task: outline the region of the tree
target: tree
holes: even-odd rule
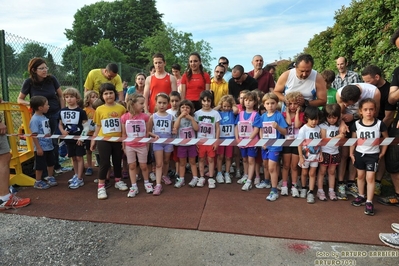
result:
[[[20,75],[21,75],[25,72],[27,72],[27,67],[29,62],[32,58],[37,57],[46,58],[47,53],[47,49],[44,47],[36,43],[28,43],[23,46],[23,50],[17,55],[17,61],[16,72]]]

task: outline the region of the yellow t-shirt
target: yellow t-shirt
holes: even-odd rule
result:
[[[217,83],[212,77],[210,88],[211,91],[213,91],[214,97],[214,103],[216,107],[218,105],[220,100],[224,95],[228,95],[228,84],[223,78],[221,83]]]
[[[102,74],[101,69],[92,69],[87,76],[84,86],[85,89],[89,90],[93,90],[99,93],[99,88],[101,84],[105,83],[109,83],[113,84],[116,88],[117,92],[123,91],[123,86],[121,78],[118,73],[113,79],[109,80]]]
[[[125,107],[119,104],[115,103],[116,104],[112,106],[104,105],[99,106],[95,111],[94,122],[97,127],[100,127],[100,132],[99,130],[98,136],[109,137],[122,137],[122,132],[121,121],[120,119],[122,115],[126,113]]]

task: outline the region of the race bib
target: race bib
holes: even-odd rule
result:
[[[275,139],[277,138],[276,129],[272,127],[272,123],[274,122],[263,122],[262,125],[262,138]]]
[[[171,133],[171,121],[167,119],[156,119],[154,126],[154,132],[157,133]]]
[[[126,133],[128,137],[145,137],[146,133],[146,128],[145,121],[143,120],[127,120],[125,124],[126,129]]]
[[[295,128],[294,123],[291,124],[291,125],[287,127],[287,132],[286,139],[295,139],[297,136],[299,132],[299,129]]]
[[[198,134],[197,138],[214,138],[214,124],[205,122],[199,122],[198,125],[199,127]]]
[[[101,122],[102,130],[103,134],[107,134],[121,132],[121,129],[120,118],[107,118],[109,119],[105,119],[101,120]]]
[[[223,138],[234,137],[234,125],[232,124],[228,124],[226,125],[220,125],[220,137]]]
[[[89,131],[92,132],[90,131],[95,131],[95,124],[93,120],[94,119],[88,119],[89,127]]]
[[[48,119],[42,121],[43,134],[48,135],[52,134],[51,133],[51,129],[50,126],[49,121]]]
[[[238,133],[240,138],[249,138],[253,131],[252,123],[249,121],[239,121],[237,125],[238,127]]]
[[[191,138],[195,138],[195,134],[193,128],[191,127],[188,127],[184,128],[180,128],[179,131],[179,138],[186,139]]]
[[[71,125],[78,125],[79,123],[80,113],[76,111],[70,110],[65,110],[60,112],[61,114],[61,119],[63,124],[66,125],[70,124]]]

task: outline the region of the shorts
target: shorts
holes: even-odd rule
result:
[[[7,136],[5,135],[0,135],[0,155],[8,153],[10,153],[10,149]]]
[[[90,150],[91,144],[91,140],[85,140],[84,142],[84,146],[86,150],[86,151]]]
[[[76,140],[72,140],[74,141],[67,141],[66,144],[67,149],[68,153],[68,157],[73,157],[77,156],[78,157],[82,157],[86,154],[86,150],[84,145],[79,146],[79,145],[76,144]]]
[[[354,165],[356,169],[374,172],[377,172],[378,170],[379,153],[371,154],[363,154],[356,151],[355,152],[354,157],[355,155],[355,160]]]
[[[216,154],[217,153],[213,150],[213,146],[211,145],[201,145],[199,146],[198,147],[198,157],[203,158],[207,157],[214,158]]]
[[[135,163],[136,161],[136,157],[137,155],[138,162],[141,163],[147,163],[148,150],[147,145],[138,147],[133,147],[125,145],[125,153],[127,158],[127,162],[128,164]]]
[[[262,159],[265,160],[271,160],[275,162],[279,162],[279,160],[280,152],[278,151],[270,151],[267,149],[262,149],[261,154],[262,152]]]
[[[53,150],[49,151],[44,151],[42,156],[38,156],[36,151],[34,152],[35,160],[35,169],[39,171],[43,171],[44,170],[48,167],[53,167],[55,164],[55,160]]]
[[[163,151],[167,153],[169,153],[173,152],[173,147],[175,147],[171,144],[165,144],[153,143],[153,149],[154,153],[156,151]]]
[[[321,164],[326,166],[331,165],[338,165],[341,161],[341,155],[340,153],[336,154],[331,154],[322,152],[323,158],[323,162],[322,160]]]
[[[301,168],[306,169],[310,167],[316,168],[317,167],[318,167],[319,162],[315,161],[304,161],[304,164],[302,165],[301,166],[299,162],[298,165]]]
[[[299,147],[290,147],[286,146],[288,147],[283,147],[282,154],[292,154],[299,155],[298,148]]]
[[[180,161],[179,160],[179,158],[177,156],[177,146],[174,146],[174,149],[172,153],[172,160],[176,162]]]
[[[233,156],[233,148],[235,147],[231,146],[219,146],[217,150],[217,154],[220,155],[225,155],[225,157],[230,158],[234,157]]]
[[[178,146],[177,149],[177,157],[180,158],[193,158],[197,157],[198,153],[197,151],[197,147],[195,145],[191,145],[189,146]]]
[[[258,153],[258,148],[256,147],[248,147],[246,148],[240,148],[241,156],[244,157],[249,157],[256,158]]]

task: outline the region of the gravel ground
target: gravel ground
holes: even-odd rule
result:
[[[350,256],[346,258],[340,257],[342,265],[398,265],[399,257],[399,250],[381,246],[374,246],[281,239],[207,232],[139,226],[57,220],[41,217],[33,217],[10,214],[0,213],[0,266],[11,265],[15,266],[24,265],[150,265],[288,265],[316,265],[318,259],[330,259],[344,251],[354,252],[358,251],[367,252],[366,256]],[[380,257],[370,257],[369,251],[383,251],[394,256],[389,258],[385,253]]]

